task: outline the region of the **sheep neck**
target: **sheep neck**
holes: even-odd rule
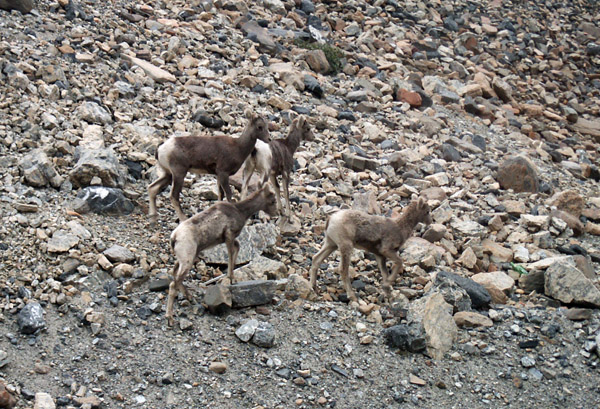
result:
[[[254,214],[263,208],[264,204],[263,198],[260,194],[256,194],[249,197],[248,199],[235,203],[234,204],[240,213],[245,216],[246,219],[250,218]]]
[[[291,130],[285,140],[285,144],[289,151],[293,154],[298,148],[300,144],[300,139],[301,130],[295,128]]]
[[[420,216],[417,211],[416,204],[411,203],[404,209],[403,209],[402,213],[394,219],[397,225],[402,227],[403,226],[410,227],[408,228],[413,229],[418,224],[420,220]]]

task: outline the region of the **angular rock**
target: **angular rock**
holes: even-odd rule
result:
[[[84,214],[90,212],[102,214],[121,215],[126,215],[131,213],[134,209],[134,203],[127,199],[120,189],[100,186],[89,186],[79,191],[76,198],[72,204],[73,210],[80,214]]]
[[[118,245],[114,245],[104,251],[103,254],[105,256],[112,262],[128,263],[135,260],[135,254],[128,249],[122,246]]]
[[[427,353],[433,358],[437,360],[442,359],[445,353],[451,349],[458,335],[458,330],[452,315],[452,306],[446,303],[442,295],[438,293],[430,296],[425,304],[422,324],[426,335]]]
[[[275,291],[276,284],[275,281],[265,280],[256,280],[236,283],[229,286],[229,290],[231,294],[232,304],[233,307],[240,308],[262,305],[270,303],[272,301]]]
[[[232,307],[232,296],[230,291],[228,287],[218,284],[214,285],[207,288],[204,297],[204,302],[208,308],[212,313],[217,313]]]
[[[279,49],[279,45],[275,42],[273,38],[268,31],[258,25],[257,22],[252,20],[245,23],[241,26],[242,30],[246,35],[249,39],[259,44],[259,51],[265,52],[271,55],[275,55]]]
[[[342,157],[347,167],[355,171],[373,170],[377,169],[379,165],[377,161],[372,159],[366,158],[347,152],[343,152]]]
[[[459,311],[454,316],[454,321],[458,327],[492,327],[493,323],[491,319],[483,315],[474,312],[464,311]]]
[[[573,190],[565,190],[557,193],[548,200],[548,204],[552,206],[556,206],[557,209],[564,211],[578,218],[581,214],[585,205],[585,201],[577,191]]]
[[[595,307],[600,307],[600,292],[588,278],[572,264],[564,261],[557,261],[546,270],[545,277],[545,294],[566,304],[574,304],[591,305]]]
[[[254,333],[254,335],[251,340],[252,343],[260,347],[266,348],[270,348],[274,346],[275,342],[276,334],[275,330],[272,324],[265,322],[260,322]]]
[[[485,287],[469,278],[460,276],[450,272],[441,271],[437,273],[437,278],[441,279],[443,278],[452,280],[466,291],[470,298],[472,307],[476,309],[483,309],[488,308],[491,301],[490,295]]]
[[[485,287],[492,286],[507,294],[508,294],[513,290],[515,283],[514,279],[513,279],[505,273],[501,271],[493,271],[495,272],[483,273],[479,273],[472,276],[473,281],[478,283]]]
[[[544,291],[545,275],[545,270],[531,270],[528,274],[524,274],[519,277],[518,284],[519,288],[523,289],[524,293],[530,293],[534,291],[543,295]]]
[[[48,242],[47,248],[48,252],[53,253],[62,253],[66,252],[75,246],[79,244],[80,240],[78,236],[74,234],[61,230],[55,231],[52,237]]]
[[[157,82],[176,82],[176,77],[167,71],[155,66],[151,63],[147,61],[131,56],[125,54],[121,54],[122,58],[129,61],[133,64],[139,67],[152,79]]]
[[[104,108],[95,102],[89,101],[85,101],[78,107],[77,112],[78,116],[83,120],[88,122],[92,124],[108,124],[114,121],[113,120],[112,115]]]
[[[26,305],[22,308],[17,317],[17,324],[21,333],[24,334],[32,334],[46,326],[46,323],[44,319],[44,311],[40,304],[36,302],[31,302]]]
[[[330,72],[331,68],[329,63],[324,52],[319,49],[315,49],[317,50],[312,50],[306,53],[305,57],[306,61],[312,70],[318,73],[324,74]]]
[[[285,294],[286,298],[293,300],[300,298],[302,299],[313,300],[317,297],[310,285],[309,281],[299,275],[295,274],[291,274],[288,278],[287,284],[285,290]]]
[[[70,179],[76,187],[82,187],[89,186],[94,177],[100,178],[103,186],[112,187],[122,187],[126,181],[125,173],[120,164],[113,150],[109,148],[92,149],[88,148],[77,148],[75,156],[77,163],[70,173]]]
[[[412,352],[420,352],[426,349],[426,344],[425,335],[422,326],[413,324],[412,325],[400,324],[384,329],[383,334],[387,343],[390,347],[394,347]]]
[[[586,231],[586,226],[575,216],[570,213],[560,210],[552,210],[551,215],[554,226],[557,219],[562,220],[568,227],[572,229],[575,236],[578,236],[582,234]],[[560,230],[564,230],[564,227]]]
[[[255,319],[250,319],[244,323],[235,331],[235,335],[243,342],[249,342],[252,337],[253,337],[255,332],[259,325],[259,321]]]
[[[534,166],[531,162],[523,157],[518,156],[506,160],[499,166],[496,178],[500,185],[504,189],[512,189],[516,192],[528,192],[537,193],[539,190],[539,181],[536,168]]]
[[[431,224],[425,232],[422,237],[429,242],[434,243],[442,239],[446,235],[447,231],[446,227],[442,224]]]
[[[279,261],[270,259],[264,256],[260,256],[247,264],[233,271],[236,281],[267,280],[275,280],[283,278],[287,275],[287,266],[283,263]]]
[[[64,180],[56,171],[53,164],[42,149],[36,149],[28,154],[19,162],[19,166],[24,177],[26,184],[36,187],[42,187],[50,185],[55,188],[59,188]]]
[[[56,407],[55,403],[51,395],[47,393],[41,392],[39,392],[35,394],[34,409],[55,409]]]
[[[471,311],[471,299],[467,292],[451,278],[444,274],[437,273],[432,287],[427,290],[427,293],[432,292],[437,292],[443,295],[444,298],[447,303],[453,306],[453,312],[462,311]]]
[[[240,247],[237,258],[236,265],[247,263],[261,255],[264,250],[269,247],[275,245],[278,234],[278,228],[269,222],[264,224],[256,224],[244,227],[238,239]],[[206,263],[226,265],[228,262],[228,252],[225,244],[221,244],[203,252],[199,255]]]

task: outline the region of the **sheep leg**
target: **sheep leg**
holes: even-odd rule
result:
[[[250,182],[256,166],[255,161],[251,160],[250,157],[246,160],[244,167],[242,177],[243,185],[242,183],[241,200],[245,199],[247,195]]]
[[[395,250],[387,250],[383,255],[394,262],[394,266],[392,268],[392,272],[387,281],[390,288],[395,283],[397,276],[403,272],[403,264],[402,260]]]
[[[273,174],[271,174],[269,178],[272,185],[275,191],[275,194],[277,202],[277,209],[280,214],[282,214],[282,205],[280,195],[281,193],[279,184],[277,180],[277,176]]]
[[[340,275],[348,298],[352,301],[358,302],[358,299],[354,291],[351,286],[350,280],[349,273],[350,260],[353,247],[348,245],[344,245],[339,247],[341,255],[340,271]]]
[[[282,182],[284,193],[286,203],[286,207],[287,217],[291,217],[290,203],[289,194],[289,174],[284,173],[282,176]]]
[[[157,213],[156,200],[157,195],[164,191],[166,187],[170,184],[172,179],[172,175],[163,170],[159,168],[159,178],[152,183],[148,188],[149,204],[149,216],[151,225],[155,225],[158,217]]]
[[[170,196],[171,202],[175,210],[179,220],[181,222],[185,221],[187,218],[181,208],[180,201],[180,196],[183,186],[185,176],[181,177],[176,177],[174,174],[172,180],[171,194]]]
[[[174,302],[180,290],[183,286],[183,281],[189,272],[192,266],[190,262],[182,263],[177,261],[174,266],[173,273],[173,281],[170,283],[168,296],[167,305],[166,317],[168,321],[168,325],[171,326],[174,324],[173,313]]]
[[[317,275],[317,271],[320,265],[331,253],[337,249],[337,245],[330,239],[326,235],[324,243],[322,247],[318,253],[313,256],[310,271],[310,284],[314,291],[317,292],[316,279]]]
[[[218,174],[217,172],[217,178],[219,189],[220,187],[219,194],[219,200],[222,200],[223,197],[221,191],[226,195],[227,201],[231,202],[232,200],[232,193],[229,184],[229,176],[227,173],[223,172],[219,172]]]
[[[230,238],[226,241],[228,252],[228,269],[227,276],[233,285],[234,279],[234,274],[233,272],[240,246],[239,241],[234,238]]]
[[[391,293],[391,285],[389,281],[388,270],[386,264],[386,257],[379,255],[375,255],[376,260],[380,271],[382,275],[382,279],[383,289],[386,297],[390,299]]]

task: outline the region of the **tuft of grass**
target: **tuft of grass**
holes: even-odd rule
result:
[[[319,49],[323,51],[325,55],[330,66],[330,73],[334,75],[342,71],[343,66],[343,62],[344,54],[342,50],[335,46],[325,43],[323,44],[315,42],[313,43],[300,39],[295,39],[294,44],[299,47],[310,50],[314,50]]]

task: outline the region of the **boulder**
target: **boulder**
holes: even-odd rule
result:
[[[492,272],[484,273],[479,273],[472,276],[473,281],[478,283],[485,287],[492,286],[500,290],[506,294],[508,294],[514,289],[515,281],[510,276],[505,273],[501,271],[496,271]]]
[[[19,163],[19,167],[27,185],[38,187],[44,187],[50,185],[55,188],[59,188],[64,180],[56,171],[52,162],[42,149],[35,149],[24,157]]]
[[[401,324],[384,329],[383,334],[386,342],[390,347],[394,347],[412,352],[420,352],[426,349],[425,335],[422,326],[413,324],[411,325]]]
[[[499,167],[497,173],[497,181],[503,189],[512,189],[516,192],[530,192],[535,193],[539,191],[539,182],[536,168],[529,160],[520,156],[506,159]]]
[[[236,265],[247,263],[260,256],[263,251],[267,248],[275,245],[278,234],[278,228],[269,222],[264,224],[257,224],[245,227],[242,231],[238,238],[240,244],[240,248],[237,256]],[[228,252],[225,244],[221,244],[203,252],[199,256],[207,263],[226,265],[228,262]]]
[[[7,10],[7,11],[14,10],[20,11],[23,14],[29,13],[35,6],[34,0],[0,0],[0,9]]]
[[[92,124],[108,124],[113,122],[112,115],[104,108],[95,102],[90,101],[86,101],[81,104],[77,110],[77,113],[80,118],[85,121]]]
[[[100,186],[89,186],[79,191],[76,198],[72,203],[73,210],[81,214],[90,212],[102,214],[121,215],[130,214],[134,208],[133,202],[126,198],[120,189]]]
[[[105,256],[112,262],[128,263],[135,260],[135,255],[132,251],[122,246],[118,245],[114,245],[104,251],[103,254]]]
[[[313,300],[317,297],[310,285],[309,281],[302,277],[296,274],[291,274],[288,278],[287,284],[285,290],[285,294],[286,298],[293,300],[300,298],[302,299]]]
[[[260,322],[254,333],[254,335],[251,340],[252,343],[260,347],[265,348],[269,348],[273,347],[275,343],[276,333],[273,325],[267,322]]]
[[[563,261],[557,261],[548,268],[545,273],[545,282],[544,286],[546,295],[556,299],[566,304],[575,304],[590,305],[596,307],[600,307],[600,292],[588,278],[573,264]]]
[[[93,149],[80,147],[76,150],[75,157],[77,161],[75,166],[70,173],[70,178],[73,184],[77,187],[84,187],[90,185],[92,179],[96,177],[100,179],[103,186],[112,187],[121,187],[125,184],[126,174],[114,152],[111,148],[103,148]]]
[[[548,200],[548,204],[555,207],[559,210],[561,210],[570,214],[578,219],[582,212],[585,205],[585,202],[583,198],[577,191],[573,190],[565,190],[567,191],[562,191],[555,194]]]
[[[431,296],[425,304],[423,319],[422,321],[426,336],[427,352],[433,358],[438,360],[443,358],[444,354],[451,349],[458,335],[458,330],[452,315],[452,306],[446,303],[442,295],[438,293]]]
[[[453,281],[466,291],[470,298],[472,307],[476,309],[481,309],[488,308],[491,301],[490,295],[485,287],[469,278],[463,277],[453,273],[443,271],[437,273],[436,279],[449,279]]]

